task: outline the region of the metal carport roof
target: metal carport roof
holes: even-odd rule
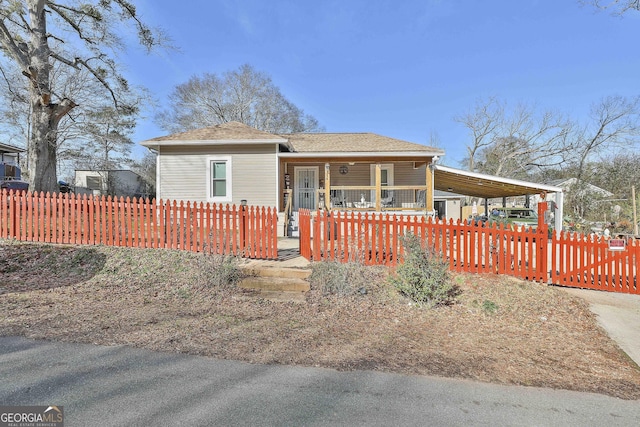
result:
[[[563,193],[562,188],[553,186],[512,179],[465,171],[436,164],[432,164],[434,175],[433,183],[434,189],[439,190],[453,192],[464,195],[487,199],[545,193],[556,193],[555,202],[556,200],[555,230],[562,230],[563,206]]]
[[[445,166],[434,164],[434,188],[438,190],[452,192],[460,194],[488,199],[494,198],[527,195],[528,194],[538,194],[542,192],[551,193],[562,193],[562,188],[554,186],[483,174],[461,170]]]

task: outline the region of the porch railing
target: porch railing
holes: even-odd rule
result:
[[[426,204],[427,186],[422,186],[385,186],[381,187],[371,186],[331,186],[328,190],[320,188],[317,192],[318,208],[323,209],[358,211],[426,211]]]

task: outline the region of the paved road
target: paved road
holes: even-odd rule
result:
[[[111,347],[30,340],[18,337],[0,337],[0,405],[64,405],[65,426],[266,426],[274,425],[303,426],[346,425],[352,426],[435,425],[640,426],[640,402],[620,400],[602,395],[522,387],[508,387],[466,381],[365,372],[338,372],[326,369],[257,365],[193,356],[161,353],[118,346]]]

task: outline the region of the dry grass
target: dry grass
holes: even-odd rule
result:
[[[640,371],[601,330],[584,302],[554,288],[493,275],[454,275],[454,279],[462,291],[457,304],[431,310],[421,309],[400,298],[390,298],[388,286],[373,287],[366,295],[346,297],[327,296],[313,288],[305,303],[280,303],[263,300],[232,286],[210,286],[211,260],[205,256],[176,251],[21,244],[0,241],[0,335],[18,335],[34,338],[107,345],[124,344],[147,349],[195,354],[260,363],[292,364],[349,370],[362,369],[474,379],[479,381],[558,388],[607,394],[627,399],[640,399]]]

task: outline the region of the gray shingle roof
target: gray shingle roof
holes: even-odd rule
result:
[[[296,133],[294,134],[283,134],[282,137],[288,139],[295,152],[305,153],[320,152],[404,152],[408,151],[417,152],[431,152],[444,154],[443,150],[437,148],[409,142],[375,134],[371,133]]]
[[[229,122],[222,124],[175,134],[153,138],[142,142],[143,146],[154,146],[164,142],[171,145],[179,145],[180,141],[193,144],[194,142],[207,141],[226,143],[235,141],[249,143],[253,141],[260,142],[287,143],[296,153],[369,153],[416,152],[443,155],[444,151],[440,149],[396,139],[371,133],[298,133],[278,135],[256,129],[238,122]]]
[[[225,141],[236,140],[241,141],[258,140],[262,141],[267,140],[272,140],[275,142],[283,142],[281,137],[273,134],[256,129],[239,122],[228,122],[222,124],[184,132],[154,138],[143,142],[158,141]]]

